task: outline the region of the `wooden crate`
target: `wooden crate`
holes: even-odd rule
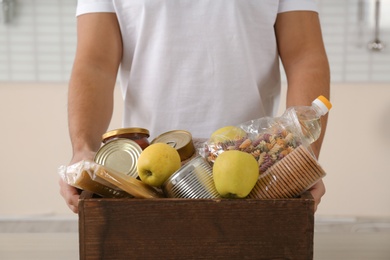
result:
[[[205,200],[177,199],[110,199],[94,198],[91,193],[83,192],[79,204],[79,232],[80,260],[103,259],[242,259],[313,259],[314,207],[314,200],[309,192],[304,193],[300,198],[290,199],[227,199]]]

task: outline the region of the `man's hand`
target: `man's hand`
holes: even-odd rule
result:
[[[60,193],[63,198],[68,206],[74,213],[78,213],[79,191],[78,189],[72,186],[67,183],[61,178],[60,177],[59,183],[60,189]],[[73,156],[69,164],[70,165],[74,164],[81,161],[82,160],[89,160],[93,161],[94,155],[95,157],[95,152],[89,150],[85,150],[85,151],[78,153],[74,155]]]
[[[75,213],[78,213],[78,205],[79,195],[78,190],[74,187],[73,187],[68,184],[63,180],[60,178],[59,182],[60,188],[60,192],[61,196],[65,199],[65,201],[70,209]]]
[[[316,211],[323,195],[324,195],[326,191],[325,186],[322,180],[321,180],[316,183],[316,184],[311,187],[309,191],[310,191],[314,199],[315,203],[314,211]]]

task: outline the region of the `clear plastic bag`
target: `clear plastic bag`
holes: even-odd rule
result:
[[[96,182],[96,174],[101,168],[101,166],[93,162],[84,160],[68,166],[63,165],[58,168],[58,173],[63,180],[68,184],[79,189],[91,192],[103,197],[119,198],[134,197],[109,183],[102,180]]]
[[[162,197],[162,194],[152,187],[141,182],[133,177],[122,174],[91,161],[84,160],[69,166],[61,166],[58,171],[63,180],[70,185],[83,190],[89,191],[104,197],[122,198],[126,197],[131,198],[158,198]]]
[[[274,118],[270,117],[265,117],[248,121],[236,126],[244,131],[247,134],[241,138],[227,139],[223,136],[232,136],[228,131],[238,131],[235,129],[230,129],[222,133],[220,137],[215,139],[220,140],[224,140],[215,142],[213,139],[206,140],[202,155],[212,164],[213,164],[218,155],[227,150],[238,150],[253,154],[259,165],[260,174],[264,173],[268,168],[282,159],[290,153],[296,148],[301,145],[305,146],[311,154],[312,152],[310,146],[302,137],[302,132],[295,114],[293,110],[288,110],[283,116]]]

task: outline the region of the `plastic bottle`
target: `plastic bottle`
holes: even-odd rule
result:
[[[321,117],[327,114],[330,109],[331,109],[332,105],[324,96],[320,96],[313,101],[311,106],[297,106],[289,108],[286,112],[291,116],[291,112],[295,112],[298,121],[302,131],[302,137],[308,145],[312,143],[318,139],[321,133]]]

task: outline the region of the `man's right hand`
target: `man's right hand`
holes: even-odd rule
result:
[[[67,205],[74,213],[78,213],[78,208],[79,196],[80,194],[78,189],[70,185],[65,181],[61,178],[59,179],[60,193],[61,195],[64,199]],[[85,149],[81,152],[77,152],[79,153],[74,154],[69,164],[70,165],[74,164],[81,161],[82,160],[89,160],[93,161],[94,155],[95,157],[95,152],[91,151],[87,149]]]
[[[65,182],[61,177],[59,181],[60,188],[60,192],[61,196],[65,199],[65,201],[70,209],[75,213],[77,214],[78,212],[78,207],[79,195],[78,191],[75,187],[71,186]]]

